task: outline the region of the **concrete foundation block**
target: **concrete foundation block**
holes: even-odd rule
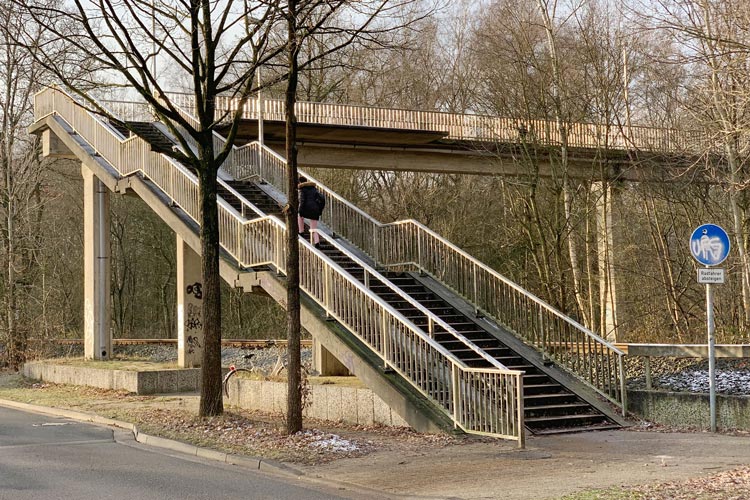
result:
[[[177,377],[177,392],[193,392],[199,390],[200,384],[200,370],[196,369],[185,369],[183,370],[175,370]]]
[[[134,393],[138,393],[138,386],[137,381],[133,375],[124,370],[114,370],[112,373],[112,389],[122,390]]]
[[[157,371],[157,392],[162,393],[173,393],[178,392],[178,372],[175,370],[166,370],[162,371]]]
[[[374,396],[372,392],[367,390],[356,389],[357,419],[357,424],[362,425],[372,425],[374,422],[374,411],[373,398]]]
[[[324,420],[327,419],[327,385],[312,385],[311,389],[311,403],[308,409],[308,413],[310,417]]]
[[[352,387],[341,387],[341,420],[344,422],[356,424],[358,421],[358,410],[357,389]]]
[[[145,395],[150,394],[154,394],[157,392],[158,372],[138,372],[138,388],[137,393]]]
[[[237,393],[237,406],[253,410],[258,410],[259,392],[259,385],[246,380],[237,379],[236,387]]]
[[[342,420],[342,407],[343,403],[342,398],[342,388],[335,386],[328,386],[327,391],[327,420],[335,422]]]
[[[264,381],[260,383],[260,396],[259,401],[260,407],[266,409],[265,411],[274,411],[273,406],[273,391],[271,387],[268,382]]]
[[[277,383],[271,383],[273,403],[273,411],[280,413],[286,413],[287,407],[287,384],[275,382]]]

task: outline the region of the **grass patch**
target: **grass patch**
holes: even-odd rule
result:
[[[624,490],[620,487],[615,487],[607,489],[588,490],[565,496],[560,498],[560,500],[640,500],[644,498],[643,494],[635,491],[628,491]]]
[[[365,388],[365,386],[359,378],[352,376],[327,376],[329,377],[320,376],[318,377],[309,377],[310,384],[321,385],[332,385],[348,387]]]
[[[43,360],[39,362],[55,365],[60,365],[89,368],[114,370],[137,371],[151,371],[179,369],[177,363],[173,361],[169,362],[157,362],[135,359],[113,359],[105,361],[95,360],[89,360],[82,358],[55,358],[57,359]]]
[[[317,385],[333,385],[345,387],[364,388],[366,387],[361,380],[354,376],[312,376],[308,378],[310,384]],[[281,382],[286,383],[287,379],[285,374],[274,376],[266,376],[253,372],[239,371],[233,376],[245,379],[259,381]]]

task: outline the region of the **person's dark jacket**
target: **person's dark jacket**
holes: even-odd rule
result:
[[[318,191],[314,182],[307,181],[309,182],[303,182],[298,185],[299,191],[299,215],[307,219],[318,220],[321,215],[325,205],[325,199],[322,194]]]

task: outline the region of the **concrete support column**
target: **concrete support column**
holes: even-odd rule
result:
[[[600,314],[600,335],[611,341],[618,341],[618,319],[615,268],[615,233],[618,226],[613,222],[618,218],[615,209],[618,204],[619,191],[606,182],[594,182],[592,186],[593,193],[597,200],[596,214],[597,222],[597,241],[599,280]]]
[[[84,353],[86,359],[106,360],[111,357],[112,346],[111,325],[110,266],[110,194],[106,186],[86,166],[82,164],[82,174],[84,182]]]
[[[350,373],[346,366],[339,361],[332,353],[322,346],[322,344],[313,337],[313,369],[321,376],[349,376]]]
[[[177,295],[178,365],[182,368],[191,368],[201,366],[203,353],[204,339],[202,317],[202,302],[203,292],[201,266],[201,257],[178,235],[176,239],[177,257]]]

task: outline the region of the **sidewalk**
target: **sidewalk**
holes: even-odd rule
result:
[[[249,457],[238,458],[236,454],[215,451],[167,439],[139,435],[139,441],[195,455],[276,473],[284,473],[332,483],[342,483],[367,490],[380,491],[392,497],[482,499],[486,498],[535,499],[556,498],[582,490],[695,478],[750,464],[750,438],[743,436],[715,435],[704,433],[690,433],[620,430],[528,438],[526,450],[517,450],[512,442],[483,439],[429,439],[414,435],[406,446],[399,436],[382,435],[363,456],[336,458],[323,464],[303,465]],[[182,395],[162,398],[115,398],[108,403],[94,406],[109,415],[119,403],[124,409],[139,405],[157,413],[178,407],[193,409],[197,396]],[[89,408],[85,411],[51,408],[36,404],[27,408],[64,417],[129,428],[133,424],[94,415]],[[369,429],[342,428],[341,436],[366,442],[373,437]],[[0,399],[0,403],[17,407],[25,405]]]

